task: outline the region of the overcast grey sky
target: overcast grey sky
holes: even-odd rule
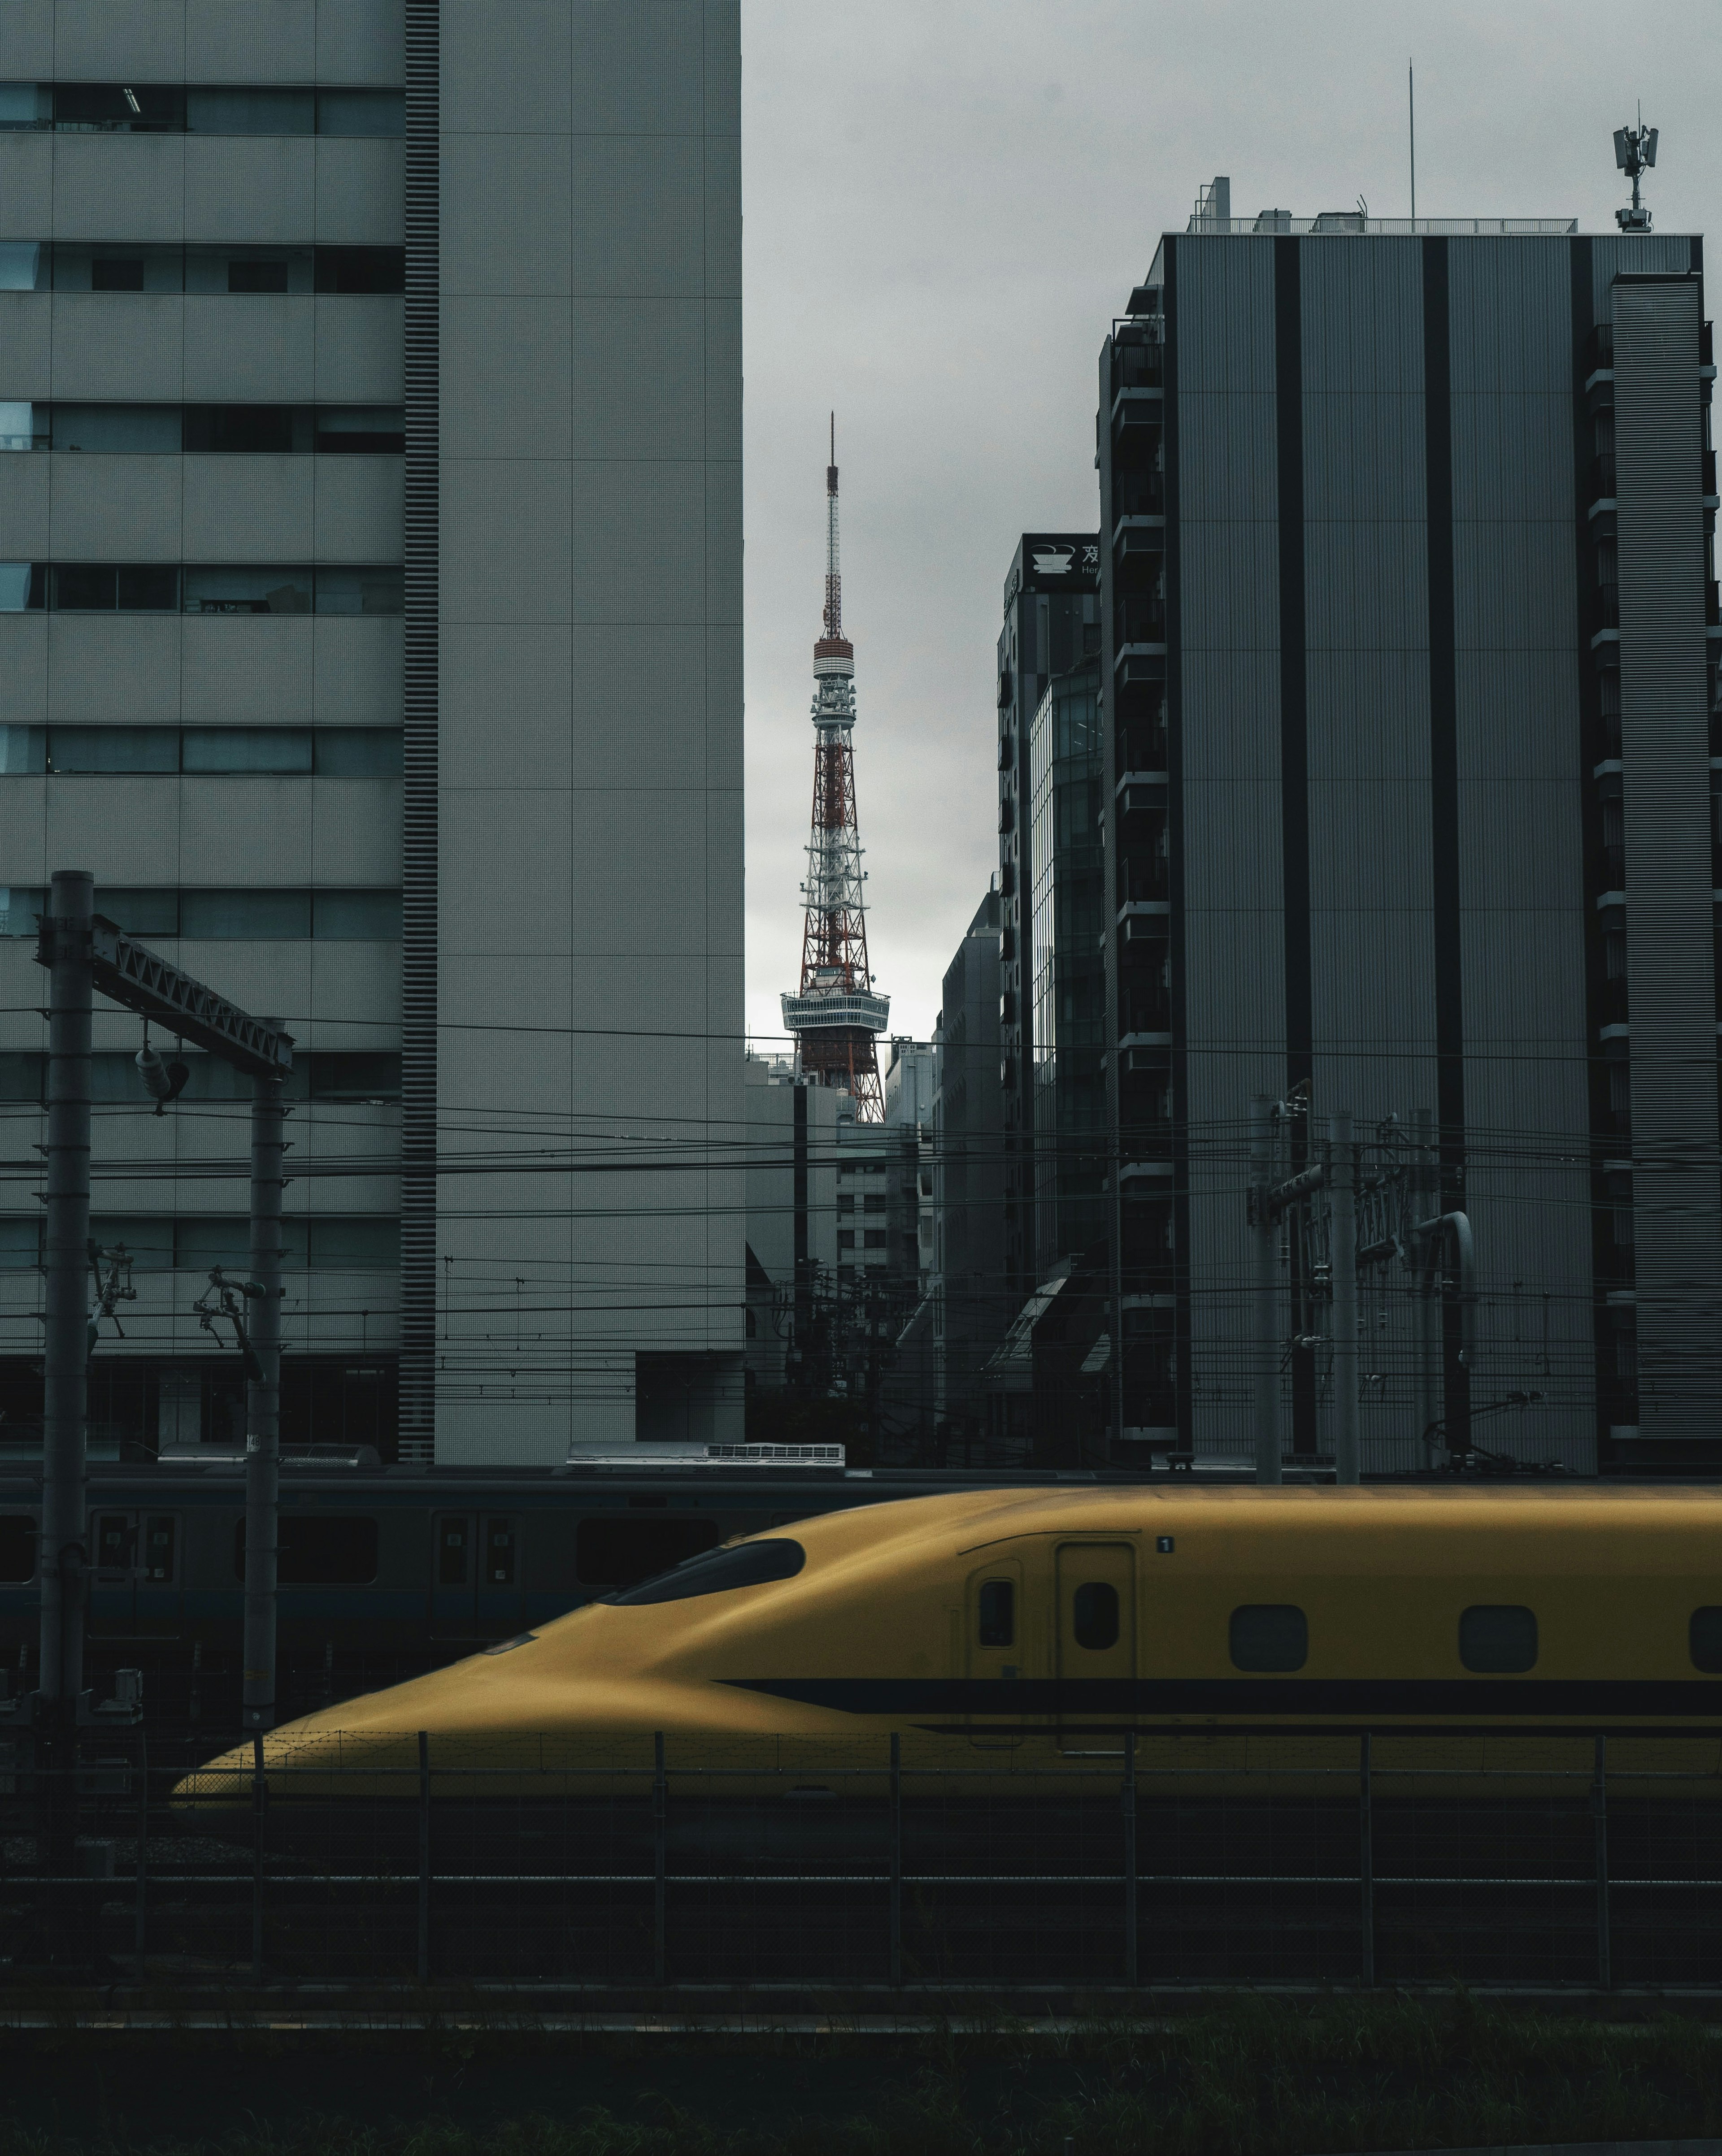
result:
[[[825,413],[835,406],[842,485],[845,628],[856,645],[857,781],[876,984],[892,997],[892,1031],[929,1033],[946,965],[996,865],[994,668],[1004,574],[1023,528],[1092,528],[1097,352],[1164,228],[1182,229],[1200,182],[1228,173],[1235,215],[1274,205],[1302,215],[1366,202],[1375,215],[1409,214],[1406,62],[1416,60],[1417,206],[1421,215],[1576,215],[1582,230],[1611,229],[1621,187],[1609,138],[1639,100],[1663,137],[1645,191],[1660,230],[1705,230],[1722,196],[1716,94],[1722,81],[1722,0],[1328,0],[1298,7],[1242,0],[743,0],[746,345],[748,1024],[760,1039],[780,1031],[777,998],[799,968],[799,884],[811,790],[811,650],[821,603]]]

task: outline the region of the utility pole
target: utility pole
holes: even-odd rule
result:
[[[50,974],[44,1483],[41,1562],[40,1684],[31,1718],[43,1738],[49,1763],[70,1765],[76,1730],[88,1712],[84,1695],[84,1604],[86,1570],[87,1363],[91,1345],[88,1298],[90,1134],[90,1070],[94,993],[97,992],[222,1058],[259,1082],[253,1133],[253,1204],[266,1218],[252,1227],[252,1254],[263,1263],[263,1280],[250,1285],[263,1308],[255,1329],[271,1351],[249,1407],[267,1432],[268,1476],[254,1487],[261,1516],[253,1522],[254,1488],[248,1476],[248,1535],[269,1553],[273,1582],[278,1427],[281,1183],[281,1084],[291,1065],[292,1039],[274,1021],[254,1019],[95,913],[95,882],[89,871],[55,870],[35,956]],[[273,1702],[273,1609],[268,1616],[266,1698]],[[118,1706],[99,1708],[94,1719],[110,1725],[127,1711]],[[248,1563],[247,1686],[250,1686],[249,1570]]]
[[[280,1356],[281,1301],[284,1117],[281,1076],[278,1070],[254,1072],[251,1142],[250,1281],[258,1291],[249,1329],[255,1367],[247,1385],[246,1525],[242,1711],[244,1727],[249,1732],[266,1731],[275,1727],[279,1514]],[[279,1034],[280,1021],[265,1018],[259,1022]]]
[[[1269,1199],[1272,1174],[1272,1101],[1260,1093],[1252,1097],[1251,1117],[1251,1179],[1250,1204],[1254,1302],[1253,1430],[1257,1482],[1277,1486],[1283,1480],[1281,1442],[1278,1424],[1278,1327],[1277,1324],[1275,1286],[1277,1224]]]
[[[1334,1381],[1336,1419],[1334,1454],[1336,1483],[1355,1486],[1360,1480],[1358,1313],[1356,1244],[1356,1155],[1350,1111],[1334,1111],[1329,1121],[1330,1270],[1334,1318]]]

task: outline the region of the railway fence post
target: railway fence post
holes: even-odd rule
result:
[[[653,1983],[661,1988],[666,1982],[666,1887],[667,1852],[666,1833],[667,1794],[665,1735],[660,1731],[654,1735],[654,1774],[652,1787],[652,1809],[654,1845]]]
[[[890,1985],[899,1988],[902,1981],[902,1827],[900,1734],[893,1731],[890,1735],[889,1850],[890,1869],[888,1967]]]
[[[420,1984],[430,1981],[431,1804],[428,1731],[420,1730],[417,1735],[419,1787],[418,1791],[419,1863],[416,1975]]]
[[[252,1904],[252,1981],[260,1985],[263,1979],[264,1956],[264,1892],[265,1862],[265,1823],[267,1803],[267,1784],[265,1778],[264,1738],[260,1731],[254,1733],[252,1740],[253,1758],[254,1865]]]
[[[147,1891],[147,1840],[150,1814],[147,1746],[146,1736],[140,1729],[138,1755],[138,1800],[136,1853],[135,1876],[134,1943],[136,1983],[141,1989],[146,1979]]]
[[[1125,1955],[1125,1981],[1131,1988],[1139,1984],[1139,1897],[1137,1811],[1136,1732],[1125,1732],[1123,1776],[1121,1789],[1123,1844]]]
[[[1590,1799],[1593,1825],[1595,1858],[1596,1980],[1599,1989],[1611,1989],[1611,1936],[1607,1836],[1606,1789],[1606,1736],[1600,1733],[1595,1738],[1594,1772]]]
[[[1375,1936],[1372,1800],[1372,1743],[1370,1732],[1364,1732],[1360,1739],[1359,1782],[1360,1826],[1359,1837],[1360,1981],[1364,1989],[1373,1989],[1375,1984]]]

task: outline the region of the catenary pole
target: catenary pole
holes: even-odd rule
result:
[[[1424,1242],[1421,1238],[1412,1253],[1415,1314],[1415,1396],[1416,1436],[1420,1445],[1428,1448],[1430,1430],[1435,1417],[1432,1363],[1433,1305],[1430,1291],[1431,1269]],[[1432,1201],[1437,1181],[1430,1165],[1435,1157],[1433,1111],[1421,1107],[1414,1112],[1414,1219],[1421,1219],[1437,1209]]]
[[[1333,1370],[1335,1405],[1335,1481],[1341,1485],[1356,1485],[1360,1480],[1359,1356],[1356,1248],[1356,1158],[1350,1111],[1342,1110],[1334,1111],[1329,1122],[1331,1217],[1330,1255],[1334,1336]]]
[[[1251,1116],[1251,1160],[1254,1332],[1253,1424],[1257,1481],[1267,1485],[1282,1481],[1282,1458],[1278,1423],[1278,1339],[1275,1289],[1276,1225],[1271,1212],[1269,1188],[1272,1172],[1272,1101],[1265,1095],[1252,1097]]]
[[[280,1358],[281,1298],[284,1122],[281,1078],[254,1075],[251,1138],[250,1229],[249,1332],[255,1362],[247,1388],[245,1582],[242,1708],[244,1727],[249,1732],[268,1731],[275,1724],[275,1699],[279,1501]],[[281,1021],[269,1017],[260,1023],[278,1032]]]
[[[41,1574],[40,1696],[50,1738],[70,1733],[83,1686],[84,1601],[86,1560],[86,1444],[90,1123],[90,1067],[93,996],[91,942],[95,879],[85,870],[54,872],[44,930],[50,973],[47,1147],[45,1365]]]

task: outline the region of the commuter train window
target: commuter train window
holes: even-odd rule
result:
[[[580,1521],[576,1535],[576,1566],[579,1580],[591,1587],[630,1588],[713,1548],[722,1537],[716,1521],[684,1518],[642,1519],[597,1516]]]
[[[1538,1622],[1532,1609],[1520,1605],[1473,1605],[1462,1611],[1459,1623],[1459,1654],[1465,1668],[1477,1673],[1521,1673],[1533,1668],[1539,1656]]]
[[[1246,1671],[1284,1673],[1300,1670],[1308,1661],[1308,1624],[1304,1611],[1293,1605],[1241,1605],[1231,1612],[1229,1628],[1230,1657],[1235,1667]]]
[[[1722,1674],[1722,1606],[1705,1606],[1694,1610],[1689,1621],[1689,1639],[1690,1659],[1694,1666],[1704,1673]]]
[[[470,1528],[468,1521],[465,1517],[445,1517],[439,1521],[437,1537],[437,1584],[440,1587],[460,1587],[467,1583]]]
[[[1116,1588],[1107,1582],[1089,1582],[1077,1588],[1072,1602],[1072,1630],[1077,1645],[1097,1651],[1113,1646],[1119,1638],[1119,1600]]]
[[[284,1511],[280,1520],[278,1578],[280,1586],[368,1584],[375,1581],[378,1568],[378,1527],[375,1517],[341,1514],[306,1516]],[[234,1548],[236,1576],[244,1578],[245,1549],[244,1521],[235,1524]]]
[[[982,1582],[978,1596],[978,1644],[984,1647],[1007,1647],[1014,1645],[1015,1584],[1008,1579],[994,1579]]]
[[[143,1527],[141,1559],[143,1575],[147,1581],[157,1584],[169,1584],[174,1580],[176,1568],[177,1520],[171,1515],[146,1515]]]
[[[36,1522],[29,1514],[0,1514],[0,1584],[22,1584],[33,1578],[35,1568]]]
[[[488,1586],[512,1585],[516,1578],[516,1539],[513,1521],[502,1518],[488,1520],[486,1530],[483,1584]]]
[[[774,1538],[744,1543],[689,1559],[672,1570],[604,1599],[617,1605],[647,1604],[678,1600],[784,1580],[799,1575],[805,1563],[804,1547],[789,1538]]]

